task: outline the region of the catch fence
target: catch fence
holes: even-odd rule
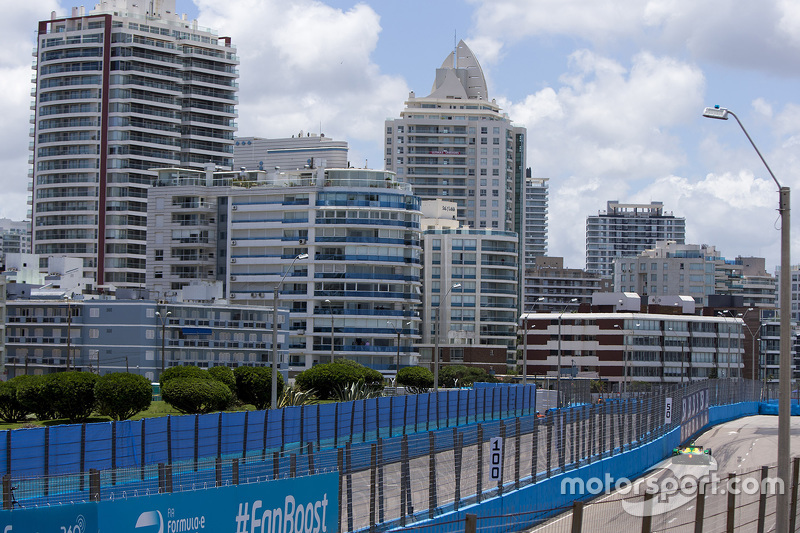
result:
[[[12,508],[14,499],[23,507],[69,502],[106,500],[167,492],[179,492],[209,487],[259,482],[335,470],[339,472],[339,531],[380,531],[399,526],[407,527],[541,481],[652,442],[681,426],[693,405],[684,409],[683,401],[701,396],[712,406],[759,400],[763,393],[760,382],[713,380],[663,388],[647,395],[567,407],[537,415],[527,392],[515,394],[500,391],[534,389],[514,386],[485,388],[437,396],[443,403],[426,407],[428,431],[401,423],[398,412],[410,413],[395,403],[386,404],[391,413],[363,421],[360,433],[335,435],[330,443],[321,438],[281,449],[243,447],[235,457],[222,456],[219,442],[216,455],[205,459],[172,455],[172,461],[59,475],[47,475],[21,479],[7,474],[3,479],[3,507]],[[539,514],[527,513],[519,527],[534,523],[555,511],[548,509]],[[348,423],[365,414],[355,408],[349,413]],[[391,400],[419,406],[425,394],[414,400]],[[320,428],[326,417],[321,417],[310,426]],[[473,409],[484,401],[492,408]],[[665,418],[668,404],[672,406],[670,419]],[[463,530],[463,524],[454,523],[454,531]],[[519,398],[522,403],[515,405],[510,398]]]

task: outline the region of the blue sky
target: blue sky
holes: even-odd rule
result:
[[[771,273],[779,259],[777,192],[763,165],[734,121],[714,121],[700,117],[705,105],[721,104],[737,112],[781,183],[797,190],[800,137],[800,3],[790,0],[618,0],[609,3],[592,0],[387,0],[367,2],[291,0],[177,0],[177,10],[233,39],[240,54],[239,134],[279,137],[315,130],[350,143],[350,161],[357,166],[381,167],[383,120],[398,116],[410,90],[427,96],[437,68],[452,49],[455,36],[470,45],[486,74],[489,92],[516,123],[528,128],[528,164],[534,176],[550,178],[549,255],[564,256],[568,267],[584,267],[585,217],[605,209],[607,200],[643,203],[662,201],[667,211],[687,218],[687,242],[715,245],[724,257],[763,256]],[[48,18],[51,10],[66,15],[72,3],[45,0],[8,5],[1,26],[4,44],[0,49],[0,136],[0,179],[5,187],[0,217],[23,219],[25,212],[31,51],[36,20]],[[794,215],[793,259],[800,253],[800,214]]]

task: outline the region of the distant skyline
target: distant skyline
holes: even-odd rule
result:
[[[467,41],[486,74],[489,91],[515,123],[528,128],[528,161],[534,177],[550,178],[548,254],[564,257],[566,267],[584,268],[585,218],[605,209],[608,199],[629,203],[663,202],[665,210],[686,218],[686,243],[712,244],[729,260],[739,255],[766,257],[768,272],[773,272],[779,256],[777,190],[737,123],[703,119],[703,107],[718,104],[736,111],[781,183],[800,195],[797,167],[800,133],[800,4],[783,0],[759,1],[621,0],[612,4],[583,0],[443,0],[434,2],[266,0],[177,0],[177,10],[233,39],[240,55],[239,136],[287,137],[302,131],[320,132],[350,144],[350,164],[383,169],[383,120],[399,116],[409,91],[428,95],[437,69],[459,38]],[[1,216],[18,220],[26,217],[31,64],[37,20],[49,18],[51,10],[64,17],[75,3],[45,0],[4,5],[0,54],[0,140]],[[792,264],[800,257],[800,213],[794,214]]]

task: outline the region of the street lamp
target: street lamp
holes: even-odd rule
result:
[[[436,309],[437,309],[435,327],[435,338],[434,361],[434,392],[438,394],[439,357],[439,342],[440,322],[441,314],[440,309],[441,305],[453,289],[461,287],[461,283],[456,283],[449,287],[444,296],[439,302]]]
[[[335,361],[334,360],[334,320],[331,302],[329,299],[323,300],[328,306],[330,317],[331,324],[330,328],[331,338],[331,362]]]
[[[727,326],[728,332],[727,360],[726,367],[727,369],[726,378],[730,379],[730,375],[731,345],[731,334],[732,324],[729,324],[725,315],[726,312],[735,324],[736,316],[729,310],[724,311],[719,311],[718,315],[724,318],[726,318],[725,322]],[[738,354],[738,347],[737,352]],[[737,366],[738,369],[738,363]]]
[[[703,117],[727,120],[729,115],[735,119],[760,158],[779,190],[778,210],[781,217],[781,242],[780,313],[780,346],[778,458],[777,471],[784,487],[789,487],[788,480],[790,448],[790,409],[791,387],[791,355],[790,350],[791,334],[790,315],[791,311],[790,278],[791,267],[790,260],[790,188],[781,186],[769,166],[737,116],[727,109],[717,106],[705,108]],[[777,495],[776,512],[776,531],[789,531],[789,490],[783,490]]]
[[[172,314],[169,310],[164,314],[158,311],[157,310],[156,315],[160,320],[162,326],[161,345],[161,372],[159,377],[164,374],[165,368],[165,328],[168,317]]]
[[[562,337],[561,333],[562,329],[562,318],[569,305],[568,303],[563,309],[558,318],[558,347],[557,370],[557,406],[561,408],[561,390],[560,386],[561,380],[562,354],[562,346],[561,348]],[[571,298],[570,303],[577,302],[577,298]]]
[[[271,400],[270,409],[277,409],[277,383],[278,361],[277,345],[278,325],[278,303],[279,291],[283,284],[286,277],[292,269],[297,260],[303,260],[308,258],[308,253],[302,253],[295,257],[287,270],[283,275],[280,282],[274,287],[273,298],[273,319],[272,342]]]
[[[402,331],[402,327],[400,328],[396,327],[391,321],[387,321],[387,324],[393,328],[397,336],[397,350],[396,355],[395,374],[394,383],[395,393],[396,395],[397,379],[397,374],[399,373],[400,357],[400,339]],[[406,326],[410,326],[411,322],[409,321],[405,323]]]
[[[523,363],[523,379],[522,384],[527,386],[527,343],[529,327],[528,329],[527,325],[527,321],[525,318],[524,312],[521,318],[523,324],[524,334],[524,340]],[[539,297],[531,306],[531,310],[535,309],[535,305],[539,302],[544,301],[545,297]],[[535,324],[534,326],[530,329],[535,329]]]
[[[681,382],[682,386],[684,382],[684,358],[685,360],[684,351],[684,340],[681,336],[681,353],[680,366]],[[669,327],[668,330],[674,333],[676,332],[673,327]]]

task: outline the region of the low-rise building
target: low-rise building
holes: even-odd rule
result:
[[[68,370],[80,370],[104,374],[114,372],[133,372],[156,382],[162,369],[180,365],[212,366],[265,366],[271,363],[273,313],[272,308],[175,304],[144,300],[86,299],[74,298],[10,300],[6,302],[6,356],[4,362],[7,378],[25,374],[44,374]],[[285,353],[288,311],[279,311],[278,320],[279,360],[286,361]]]
[[[557,377],[575,368],[580,372],[594,372],[600,379],[615,384],[615,389],[620,390],[634,382],[655,383],[678,383],[717,377],[724,378],[741,376],[742,367],[743,323],[739,317],[703,316],[680,314],[654,314],[643,312],[629,312],[607,307],[600,311],[585,305],[580,312],[546,313],[530,313],[523,315],[522,328],[526,337],[528,375]]]

